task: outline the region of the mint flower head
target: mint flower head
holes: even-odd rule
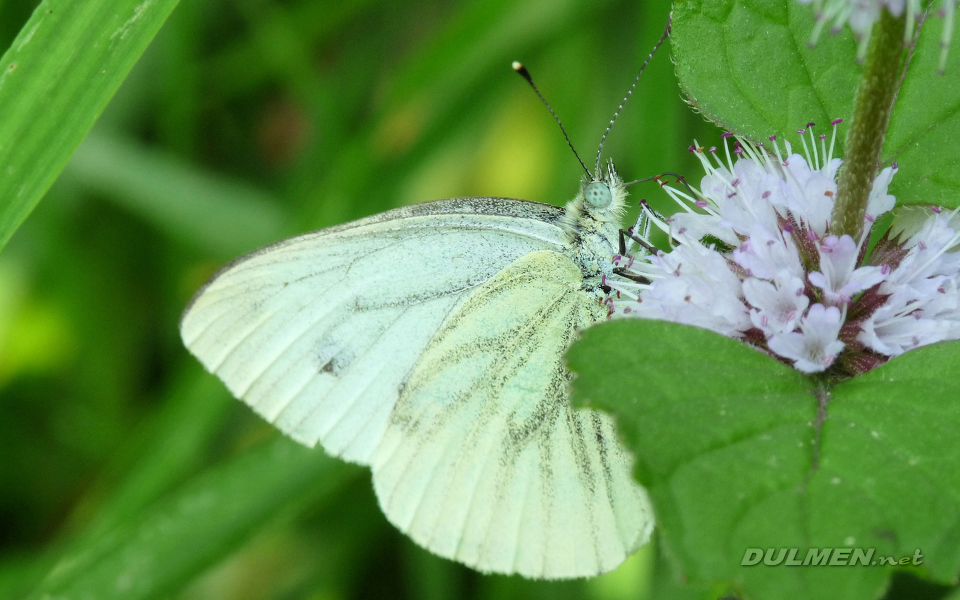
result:
[[[938,341],[960,339],[960,251],[960,216],[937,208],[909,227],[888,231],[868,253],[868,245],[876,218],[894,207],[895,199],[886,190],[897,170],[896,163],[881,170],[872,185],[861,239],[831,233],[831,216],[837,192],[837,172],[842,160],[833,156],[837,119],[829,145],[825,135],[814,136],[812,122],[800,132],[804,149],[801,155],[772,136],[769,145],[755,144],[736,137],[732,151],[725,133],[722,156],[713,148],[691,147],[706,171],[699,188],[662,185],[681,210],[667,219],[641,203],[644,208],[638,225],[629,232],[634,243],[625,255],[614,257],[615,271],[623,277],[608,279],[610,315],[664,320],[702,327],[747,342],[805,373],[824,372],[839,379],[862,373],[908,350]],[[670,250],[656,250],[649,236],[654,226],[668,235]]]
[[[832,33],[839,33],[845,23],[848,23],[859,41],[857,56],[859,61],[864,58],[873,26],[879,19],[881,10],[885,8],[895,17],[906,14],[904,37],[905,42],[909,42],[913,35],[917,22],[926,16],[921,0],[797,0],[802,4],[813,4],[816,21],[809,44],[814,45],[825,28],[829,26]],[[939,70],[941,74],[945,68],[948,50],[952,34],[954,14],[957,0],[939,0],[940,6],[934,14],[944,20],[941,36],[941,52]]]

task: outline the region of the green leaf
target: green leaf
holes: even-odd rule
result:
[[[662,544],[654,542],[657,546],[657,560],[654,568],[653,579],[651,583],[649,596],[650,600],[715,600],[721,598],[729,598],[729,589],[723,585],[713,585],[686,580],[680,576],[671,560],[659,548]]]
[[[899,203],[918,204],[935,204],[951,207],[960,206],[960,147],[956,144],[960,136],[960,63],[956,60],[960,52],[960,36],[953,36],[950,61],[943,76],[937,74],[943,19],[932,16],[924,27],[894,108],[887,134],[883,156],[885,162],[898,161],[899,169],[890,186],[890,192],[896,196]]]
[[[656,321],[626,320],[589,328],[567,354],[569,366],[576,375],[573,388],[575,404],[597,407],[612,413],[627,444],[637,458],[635,473],[651,494],[666,553],[679,559],[684,576],[694,581],[731,580],[742,576],[737,572],[746,547],[758,547],[759,541],[736,539],[743,522],[752,523],[751,514],[785,507],[781,501],[808,473],[812,454],[813,422],[817,416],[812,384],[798,373],[739,342],[702,329]],[[596,359],[608,354],[610,348],[631,348],[612,361]],[[770,527],[780,532],[782,523]]]
[[[702,582],[727,581],[753,599],[803,597],[850,599],[877,597],[886,586],[891,570],[875,564],[834,567],[740,566],[747,549],[798,549],[794,560],[805,560],[809,548],[875,549],[867,563],[886,557],[912,557],[918,547],[924,556],[923,569],[940,580],[950,580],[960,567],[960,451],[954,451],[953,433],[960,427],[960,380],[941,376],[960,367],[960,343],[941,344],[918,349],[834,389],[822,435],[819,469],[813,470],[814,426],[817,409],[814,384],[794,370],[737,341],[701,329],[657,321],[627,320],[591,327],[568,353],[576,405],[594,406],[613,413],[627,446],[635,453],[637,479],[649,489],[666,552],[678,560],[685,578]],[[630,348],[612,361],[607,358],[610,348]]]
[[[960,600],[960,590],[956,590],[944,598],[942,599],[945,600]]]
[[[960,342],[947,342],[924,347],[908,352],[873,371],[835,387],[823,433],[823,459],[816,479],[824,487],[836,478],[861,502],[856,510],[876,514],[878,531],[884,536],[894,535],[893,553],[899,556],[913,555],[918,548],[924,556],[923,566],[933,577],[942,581],[952,581],[960,569],[960,451],[956,443],[956,433],[960,428],[960,380],[953,375],[960,366]]]
[[[836,36],[824,35],[814,49],[807,47],[814,17],[811,8],[792,0],[679,0],[674,3],[673,50],[680,85],[692,103],[704,116],[731,131],[762,141],[771,135],[796,138],[795,131],[811,121],[825,127],[833,118],[849,117],[860,70],[854,60],[856,44],[848,31]]]
[[[334,493],[360,471],[317,450],[307,449],[286,438],[277,438],[197,478],[172,495],[104,533],[96,533],[73,547],[75,551],[62,559],[30,598],[104,599],[143,599],[164,597],[183,585],[286,508],[309,501],[315,502]]]
[[[773,134],[797,141],[796,130],[813,121],[820,125],[820,133],[827,133],[826,123],[835,118],[850,119],[860,70],[856,63],[856,43],[847,27],[837,35],[823,34],[814,48],[807,47],[813,25],[813,9],[792,0],[677,0],[674,5],[673,49],[680,85],[693,105],[710,120],[731,131],[762,141]],[[942,19],[932,18],[924,28],[893,112],[883,155],[886,162],[898,160],[900,168],[889,189],[900,203],[939,204],[951,207],[960,206],[960,153],[955,142],[960,136],[960,69],[949,64],[946,76],[936,75]],[[837,139],[842,151],[843,128]],[[955,35],[953,53],[960,52]]]
[[[0,249],[4,245],[46,192],[127,74],[176,4],[176,0],[43,0],[0,61],[0,184]]]

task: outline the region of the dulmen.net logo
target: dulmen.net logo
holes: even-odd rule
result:
[[[804,552],[799,548],[746,548],[740,566],[764,565],[769,566],[877,566],[920,565],[924,562],[921,550],[917,549],[912,556],[893,557],[876,555],[874,548],[809,548]]]

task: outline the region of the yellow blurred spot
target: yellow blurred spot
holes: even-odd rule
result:
[[[548,179],[553,172],[553,161],[558,149],[567,150],[560,133],[542,105],[532,100],[528,89],[520,89],[510,97],[492,121],[485,136],[480,141],[475,170],[470,180],[473,195],[501,196],[540,201],[550,201],[543,196],[550,189]]]
[[[566,150],[554,124],[540,104],[532,102],[526,93],[516,93],[507,99],[491,117],[487,117],[480,128],[469,128],[458,136],[452,137],[431,156],[416,173],[412,174],[400,194],[401,204],[409,204],[444,198],[467,196],[499,196],[541,201],[558,200],[545,198],[546,191],[551,189],[549,178],[552,172],[556,152]]]
[[[64,364],[71,355],[75,347],[66,318],[56,305],[30,298],[27,277],[16,265],[8,261],[0,261],[0,388],[18,374],[50,371]]]
[[[408,179],[399,195],[400,203],[404,205],[444,198],[481,195],[468,190],[467,182],[467,169],[473,158],[469,146],[456,139],[442,147],[424,163],[422,167]]]
[[[640,600],[648,598],[652,579],[655,550],[653,542],[642,547],[615,570],[592,579],[587,582],[588,596],[591,600]]]

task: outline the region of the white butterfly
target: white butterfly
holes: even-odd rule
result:
[[[627,192],[611,166],[605,175],[589,176],[566,208],[507,198],[460,198],[417,204],[279,242],[240,258],[220,270],[197,293],[184,313],[180,331],[186,347],[239,398],[285,433],[310,447],[318,443],[329,453],[371,467],[376,495],[387,518],[424,548],[483,571],[551,579],[590,576],[611,570],[649,540],[655,519],[645,490],[631,478],[632,457],[618,442],[611,418],[594,410],[572,410],[563,355],[580,330],[607,317],[603,278],[616,277],[612,257],[624,251],[619,222]]]

